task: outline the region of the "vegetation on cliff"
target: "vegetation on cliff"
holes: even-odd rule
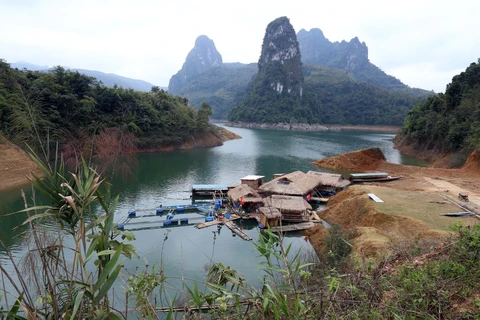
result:
[[[274,42],[265,37],[259,64],[221,63],[220,55],[211,40],[202,44],[196,43],[178,74],[172,77],[169,89],[171,93],[186,97],[198,109],[203,102],[209,103],[213,110],[213,119],[228,119],[233,122],[276,123],[304,123],[370,125],[401,125],[411,107],[433,92],[411,88],[392,76],[388,75],[369,61],[367,45],[355,38],[350,41],[332,42],[325,38],[321,30],[316,28],[309,31],[302,30],[295,35],[292,27],[286,29],[281,25],[288,18],[282,17],[272,22],[269,28],[278,27]],[[283,86],[290,81],[302,84],[302,98],[295,98],[288,94],[288,88]],[[215,52],[220,58],[212,61],[208,52]],[[295,51],[295,55],[295,59],[284,59]],[[281,36],[287,29],[290,30],[289,37]]]
[[[477,63],[473,63],[463,72],[453,77],[452,82],[448,84],[444,94],[432,95],[425,102],[417,104],[409,113],[406,119],[401,133],[395,138],[398,146],[410,145],[418,151],[424,151],[429,150],[441,154],[456,152],[463,155],[456,165],[460,165],[473,150],[480,145],[480,58]]]
[[[326,39],[321,43],[308,43],[300,47],[292,28],[285,16],[270,23],[266,32],[259,62],[259,71],[250,84],[243,100],[235,107],[230,110],[229,120],[233,122],[274,123],[304,123],[374,125],[401,125],[410,109],[422,96],[403,89],[409,89],[399,81],[385,74],[374,81],[366,81],[369,76],[356,71],[371,69],[366,46],[355,39],[350,43],[332,44]],[[397,83],[391,86],[378,86],[378,82],[388,83],[388,81]],[[300,50],[304,61],[315,63],[302,66],[300,59]],[[323,50],[328,57],[322,60]],[[303,51],[306,51],[307,58],[303,57]],[[325,64],[333,68],[325,67],[318,64]],[[299,35],[307,38],[303,31]]]
[[[352,74],[344,71],[316,65],[303,65],[303,73],[305,77],[303,95],[301,104],[286,114],[278,112],[279,98],[271,99],[261,96],[265,100],[255,99],[247,108],[244,105],[231,109],[229,120],[234,121],[265,123],[274,123],[285,122],[289,123],[332,124],[381,125],[401,125],[412,106],[416,104],[421,99],[402,92],[393,92],[356,80]],[[263,104],[254,104],[258,100]]]
[[[258,63],[258,72],[250,83],[243,101],[229,113],[229,121],[261,122],[272,123],[281,122],[291,122],[291,117],[304,118],[309,118],[308,109],[302,108],[303,85],[304,81],[299,47],[295,32],[287,17],[282,17],[273,21],[267,26],[263,42],[261,54]]]
[[[65,155],[80,154],[87,151],[102,152],[109,148],[126,147],[131,152],[134,146],[142,148],[182,142],[194,134],[211,130],[208,120],[211,113],[211,107],[206,104],[198,111],[188,105],[187,99],[174,96],[154,86],[150,92],[142,92],[118,87],[108,88],[101,84],[94,78],[58,67],[49,72],[21,71],[12,68],[5,62],[0,59],[0,131],[8,140],[22,146],[26,143],[34,147],[40,148],[40,141],[59,141]],[[116,140],[119,144],[111,143]]]

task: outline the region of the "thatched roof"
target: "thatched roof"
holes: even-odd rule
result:
[[[311,205],[301,197],[297,196],[271,195],[273,196],[268,197],[264,199],[265,207],[272,207],[278,209],[282,214],[287,213],[285,214],[292,213],[301,213],[307,210],[312,210]]]
[[[258,193],[247,185],[243,184],[241,184],[228,191],[228,195],[232,201],[237,202],[239,201],[242,196],[244,198],[244,202],[261,202],[263,201],[261,197],[260,197]],[[247,201],[247,199],[253,200],[251,201]],[[250,199],[253,198],[255,199]]]
[[[259,187],[258,191],[261,193],[273,194],[286,195],[305,195],[311,192],[320,185],[320,180],[316,176],[312,175],[308,175],[300,171],[296,171],[291,173],[290,173],[274,179],[266,183]]]
[[[265,215],[267,219],[270,219],[281,218],[281,214],[279,210],[273,207],[262,207],[258,209],[261,214]]]
[[[259,197],[244,197],[244,203],[262,203],[263,205],[264,201],[263,198]]]
[[[320,183],[320,185],[325,186],[329,186],[337,188],[343,188],[351,184],[352,183],[348,180],[344,179],[340,174],[335,174],[322,172],[312,171],[308,171],[307,174],[308,175],[314,176]]]

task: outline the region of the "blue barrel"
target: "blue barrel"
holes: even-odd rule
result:
[[[157,216],[158,215],[162,215],[164,211],[164,209],[162,208],[157,208],[156,211]]]
[[[185,211],[185,207],[183,206],[177,206],[176,210],[177,208],[177,212],[181,212]]]
[[[167,220],[168,221],[163,221],[163,225],[165,226],[166,225],[170,225],[173,223],[171,221]]]
[[[230,219],[231,215],[230,213],[226,213],[225,216],[226,219]]]
[[[220,201],[216,201],[215,205],[215,209],[218,210],[219,210],[219,209],[221,205],[220,206]]]
[[[117,227],[118,230],[123,230],[121,231],[125,230],[124,225],[122,224],[118,224]]]
[[[134,211],[129,211],[128,214],[129,217],[136,217],[136,212]]]

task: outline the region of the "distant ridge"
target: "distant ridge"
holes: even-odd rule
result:
[[[309,31],[302,29],[297,33],[298,40],[302,57],[302,63],[309,64],[319,65],[342,70],[349,72],[354,75],[357,80],[365,82],[387,90],[404,92],[417,97],[423,97],[433,93],[422,89],[412,88],[402,82],[393,76],[389,75],[369,61],[368,48],[365,42],[361,42],[356,36],[349,41],[331,42],[325,37],[321,29],[315,27]]]
[[[128,88],[140,91],[150,91],[153,85],[154,87],[155,85],[146,81],[135,79],[130,78],[111,73],[105,73],[100,71],[83,69],[73,68],[68,67],[64,66],[64,68],[70,70],[77,71],[82,74],[93,77],[102,82],[105,86],[109,87],[113,87],[115,85],[120,86],[118,87]],[[52,67],[46,66],[41,66],[33,64],[26,62],[21,61],[14,63],[9,63],[12,68],[32,70],[33,71],[42,71],[46,72],[53,69]],[[163,87],[159,87],[165,91],[169,88]]]

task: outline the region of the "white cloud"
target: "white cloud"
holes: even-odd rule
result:
[[[471,0],[459,0],[454,3],[444,1],[408,0],[395,3],[388,1],[339,1],[333,2],[298,0],[255,1],[249,0],[233,3],[216,0],[195,1],[191,0],[166,1],[144,0],[64,1],[60,0],[40,1],[27,0],[13,1],[0,0],[0,29],[2,33],[0,40],[0,57],[12,62],[21,60],[41,65],[52,65],[59,64],[81,68],[98,70],[146,80],[166,87],[171,76],[180,69],[197,36],[203,34],[213,39],[225,62],[257,62],[265,29],[268,23],[279,16],[287,16],[296,30],[319,27],[330,41],[348,40],[357,36],[369,46],[370,59],[373,63],[411,86],[442,91],[454,75],[465,68],[480,56],[480,39],[474,35],[480,25],[477,15],[480,10],[480,2]]]

